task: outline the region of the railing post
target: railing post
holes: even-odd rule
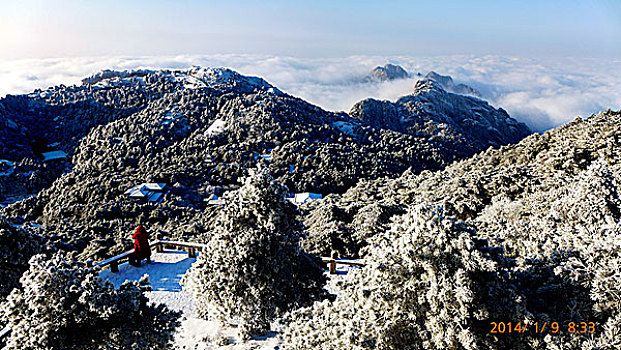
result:
[[[331,255],[331,259],[329,263],[329,273],[332,274],[336,274],[336,259],[338,259],[338,252],[334,251],[332,251]]]
[[[112,273],[116,273],[119,272],[118,263],[116,260],[110,263],[110,269]]]
[[[188,250],[188,257],[190,258],[194,258],[193,249],[194,248],[189,247]]]
[[[164,247],[163,243],[159,243],[161,244],[157,244],[156,247],[156,252],[163,252],[164,248]]]

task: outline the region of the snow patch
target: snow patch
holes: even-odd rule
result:
[[[321,194],[315,193],[303,192],[305,193],[296,193],[291,196],[286,198],[288,200],[292,203],[296,205],[301,205],[309,202],[315,200],[321,199],[323,198]]]
[[[281,96],[284,95],[280,90],[274,87],[261,78],[253,76],[245,76],[227,68],[205,68],[196,66],[181,73],[179,77],[184,84],[184,87],[189,89],[203,87],[209,87],[214,88],[224,86],[237,86],[249,88],[253,90],[266,92],[269,94]]]
[[[59,150],[55,150],[57,151],[54,151],[42,153],[44,163],[45,162],[55,160],[63,160],[67,158],[67,154],[63,151]]]
[[[224,120],[220,119],[216,119],[210,126],[206,131],[206,135],[209,136],[215,135],[223,132],[226,128],[226,123]]]
[[[139,281],[143,275],[148,274],[150,278],[151,285],[154,291],[178,292],[182,291],[180,283],[182,277],[191,266],[195,259],[188,257],[187,252],[167,250],[162,253],[157,253],[153,255],[151,264],[143,264],[141,267],[137,268],[126,263],[119,265],[119,273],[113,273],[109,270],[102,271],[99,276],[109,281],[117,288],[126,280]]]

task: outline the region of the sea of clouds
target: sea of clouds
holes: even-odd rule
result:
[[[419,73],[426,74],[430,71],[452,76],[457,83],[464,83],[474,87],[494,106],[504,108],[513,117],[528,124],[533,130],[542,131],[574,119],[578,116],[587,117],[592,114],[609,108],[615,110],[621,109],[621,60],[574,58],[537,59],[509,58],[494,56],[450,56],[428,57],[394,56],[356,56],[341,58],[305,58],[247,55],[183,55],[163,57],[92,57],[0,61],[0,95],[28,93],[35,89],[62,84],[80,84],[82,79],[104,69],[115,69],[119,70],[145,68],[185,69],[195,65],[207,67],[229,67],[243,74],[260,76],[282,90],[307,100],[326,109],[336,111],[348,111],[354,103],[369,97],[392,100],[410,93]],[[402,65],[414,78],[381,83],[360,83],[361,79],[374,67],[388,62]]]

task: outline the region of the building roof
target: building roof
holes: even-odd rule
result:
[[[53,160],[63,160],[67,158],[67,154],[64,151],[58,150],[54,151],[53,151],[42,153],[43,159],[44,157],[43,161],[45,162]]]
[[[133,187],[123,193],[134,199],[144,199],[150,202],[160,202],[164,199],[165,195],[164,191],[166,187],[166,183],[144,183]]]
[[[138,185],[136,186],[135,186],[131,188],[124,192],[125,195],[129,195],[133,193],[134,191],[138,191],[142,186],[143,185]]]
[[[165,183],[144,183],[143,186],[149,190],[154,191],[163,191],[165,188],[167,184]]]
[[[155,202],[159,203],[164,199],[165,195],[165,193],[163,192],[150,192],[150,193],[147,198],[148,201],[151,202]]]
[[[322,195],[317,193],[312,193],[306,192],[304,193],[295,193],[292,197],[286,198],[290,201],[295,204],[303,204],[310,201],[318,199],[322,199]]]
[[[214,194],[212,194],[202,200],[205,202],[206,202],[211,205],[224,205],[225,203],[225,201],[221,198]]]

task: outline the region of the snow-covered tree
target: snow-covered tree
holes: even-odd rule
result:
[[[520,308],[513,299],[510,288],[503,287],[501,281],[495,274],[498,268],[492,249],[473,238],[473,231],[464,224],[444,214],[442,209],[426,205],[412,207],[385,235],[376,237],[363,251],[367,266],[351,274],[341,296],[334,302],[325,301],[295,312],[288,317],[288,324],[284,332],[287,349],[467,349],[486,348],[490,341],[486,320],[501,315],[515,318]]]
[[[28,269],[28,262],[33,255],[54,251],[55,247],[43,237],[30,232],[25,228],[16,227],[12,225],[0,213],[0,303],[11,291],[11,290],[19,285],[19,279],[22,273]],[[0,327],[4,321],[0,319]]]
[[[170,311],[162,305],[157,306],[149,305],[143,293],[146,286],[142,286],[137,282],[126,282],[118,289],[98,276],[97,270],[85,267],[82,263],[69,262],[58,254],[49,259],[44,255],[36,255],[30,261],[30,267],[20,279],[21,287],[14,290],[0,307],[0,316],[6,321],[11,332],[6,342],[5,350],[28,349],[37,350],[60,349],[92,350],[107,349],[167,349],[178,323],[178,314]]]
[[[264,333],[270,329],[270,322],[287,311],[320,299],[326,294],[323,288],[325,278],[319,260],[299,249],[299,225],[295,216],[295,208],[284,197],[285,190],[265,172],[259,171],[247,178],[244,185],[240,189],[225,196],[226,204],[216,219],[215,229],[212,236],[183,281],[185,288],[195,296],[195,308],[198,316],[230,324],[237,324],[240,338],[247,338],[251,335]]]
[[[310,209],[308,215],[304,215],[305,236],[302,242],[303,249],[318,255],[329,256],[332,251],[337,251],[341,256],[350,257],[355,257],[353,253],[358,251],[351,245],[352,237],[352,230],[344,223],[348,220],[346,212],[342,210],[334,205],[334,196],[332,195],[318,201],[314,201],[308,204],[305,209]]]

